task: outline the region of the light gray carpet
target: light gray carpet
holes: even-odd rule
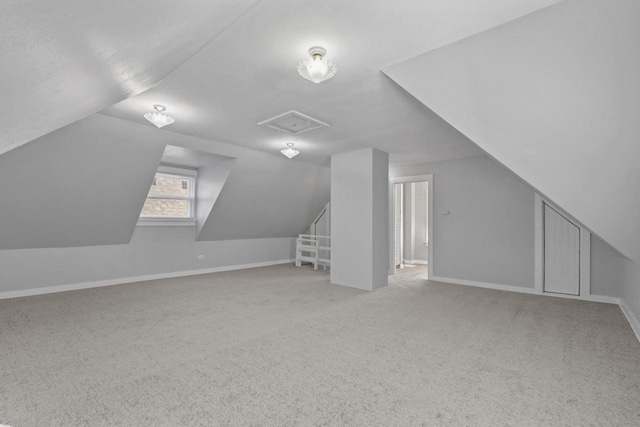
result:
[[[389,287],[370,293],[328,284],[328,273],[287,265],[132,284],[0,301],[0,423],[20,426],[130,426],[233,425],[254,426],[317,425],[400,426],[443,425],[524,426],[531,425],[640,425],[640,347],[618,306],[433,283],[414,278],[397,278]]]

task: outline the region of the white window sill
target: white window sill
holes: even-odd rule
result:
[[[148,227],[185,227],[183,226],[196,227],[196,220],[166,220],[147,219],[143,220],[139,220],[135,226]]]

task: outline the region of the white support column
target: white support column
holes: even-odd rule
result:
[[[366,149],[332,156],[331,167],[331,245],[332,255],[330,279],[332,283],[367,290],[372,290],[388,285],[389,234],[388,177],[388,154],[374,149]]]

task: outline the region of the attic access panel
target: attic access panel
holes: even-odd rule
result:
[[[264,126],[283,132],[294,135],[297,135],[312,130],[323,127],[329,127],[330,125],[294,110],[292,110],[258,123],[258,126]]]

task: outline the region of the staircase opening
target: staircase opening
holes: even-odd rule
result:
[[[310,263],[315,270],[319,268],[326,270],[330,269],[331,258],[330,203],[327,203],[313,221],[305,234],[300,234],[297,239],[296,244],[296,253],[295,266],[300,267],[305,263]]]

